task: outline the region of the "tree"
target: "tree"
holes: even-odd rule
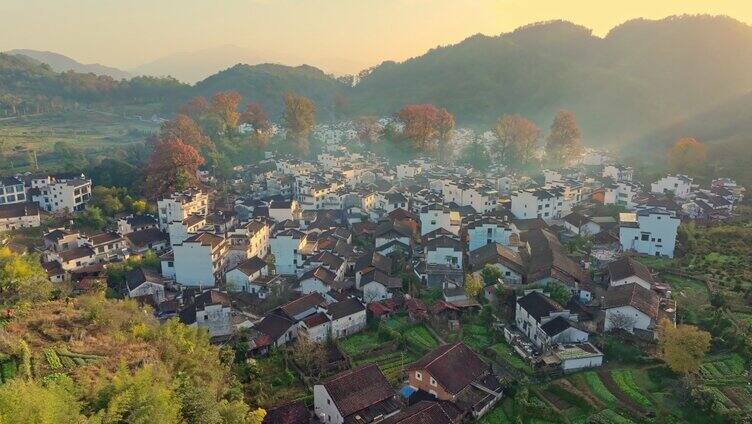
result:
[[[546,154],[551,162],[557,165],[563,165],[568,161],[574,158],[581,153],[582,148],[581,139],[581,132],[575,120],[573,113],[565,110],[561,110],[557,114],[551,126],[546,145]]]
[[[403,135],[413,142],[418,150],[424,152],[429,152],[433,150],[429,143],[437,138],[441,135],[445,136],[449,134],[454,125],[454,119],[446,109],[438,108],[431,104],[414,104],[403,107],[397,114],[397,118],[403,125]]]
[[[20,255],[13,252],[8,247],[0,247],[0,305],[7,307],[32,304],[49,299],[52,292],[53,287],[37,255]]]
[[[146,201],[142,199],[140,199],[132,202],[130,207],[130,211],[135,214],[140,215],[145,214],[149,209],[148,205]]]
[[[95,186],[92,190],[92,196],[88,206],[99,208],[103,214],[111,217],[125,209],[123,203],[120,199],[125,194],[124,190],[112,187],[113,188],[102,186]]]
[[[216,93],[212,98],[211,105],[211,111],[222,119],[227,130],[234,130],[238,128],[239,115],[237,109],[242,97],[235,91],[225,91]]]
[[[483,284],[480,279],[476,277],[472,274],[467,274],[465,278],[465,283],[464,287],[466,294],[469,298],[475,298],[480,294],[483,289]]]
[[[66,377],[58,380],[47,379],[44,384],[33,380],[13,379],[0,386],[0,423],[72,424],[77,424],[86,421],[80,412],[81,406],[76,398],[72,380]]]
[[[284,115],[283,119],[287,132],[286,136],[287,140],[293,143],[296,152],[302,156],[307,156],[310,151],[309,141],[308,138],[314,127],[315,123],[315,106],[310,99],[292,93],[284,94]]]
[[[483,282],[485,286],[496,284],[502,275],[501,270],[495,266],[491,264],[486,264],[481,271],[481,275]]]
[[[513,165],[519,161],[522,165],[527,165],[530,161],[533,155],[534,150],[540,138],[540,129],[531,121],[519,115],[515,114],[513,115],[505,115],[499,118],[493,128],[497,141],[494,146],[496,158],[503,163],[507,165]]]
[[[619,330],[627,331],[631,331],[636,323],[637,322],[635,317],[631,315],[621,312],[616,312],[608,315],[608,319],[610,326],[610,331]]]
[[[363,116],[356,119],[354,123],[358,138],[363,144],[370,144],[376,142],[379,138],[381,134],[381,127],[379,126],[377,118],[372,116]]]
[[[179,113],[187,116],[195,120],[199,119],[209,112],[210,108],[210,105],[206,98],[200,96],[192,99],[181,107],[180,106]]]
[[[126,368],[122,368],[113,378],[110,384],[101,391],[99,404],[103,405],[94,416],[95,422],[110,423],[161,423],[168,424],[181,422],[180,411],[180,401],[171,388],[169,378],[166,372],[148,364],[131,374]]]
[[[661,356],[670,368],[677,373],[686,374],[697,371],[702,364],[704,357],[710,347],[711,336],[708,332],[701,330],[694,326],[690,325],[681,325],[675,326],[670,320],[664,319],[660,323],[658,331],[659,351]]]
[[[253,128],[251,139],[253,146],[259,149],[264,149],[268,144],[270,136],[269,131],[271,127],[268,117],[261,105],[255,102],[249,102],[244,113],[240,117],[241,122],[251,125]]]
[[[491,164],[491,159],[485,146],[479,140],[474,140],[463,147],[460,153],[458,163],[467,165],[479,170],[484,170]]]
[[[77,214],[74,219],[74,225],[80,229],[86,229],[94,231],[100,231],[106,225],[106,221],[104,213],[99,207],[93,206],[88,206],[85,210]]]
[[[667,160],[670,168],[676,172],[686,172],[695,170],[700,166],[705,163],[707,156],[707,151],[705,146],[694,138],[681,138],[674,143],[667,153]]]
[[[146,170],[146,191],[153,199],[197,184],[198,180],[197,175],[198,167],[205,162],[194,148],[185,144],[179,138],[172,137],[159,141],[151,155]]]
[[[318,379],[325,370],[327,364],[326,359],[326,351],[323,344],[315,342],[306,337],[298,337],[292,349],[292,357],[295,362],[302,370],[307,375]]]
[[[550,297],[554,300],[561,305],[566,305],[572,297],[572,293],[570,289],[562,283],[558,282],[551,282],[548,286]]]
[[[53,150],[54,154],[62,160],[64,167],[67,171],[79,171],[84,169],[87,166],[86,159],[81,151],[75,148],[68,142],[59,141],[55,143]]]
[[[186,144],[192,147],[198,151],[206,151],[214,148],[214,144],[210,138],[203,134],[197,123],[187,115],[182,114],[178,114],[174,119],[166,122],[161,126],[160,135],[161,139],[177,138]]]

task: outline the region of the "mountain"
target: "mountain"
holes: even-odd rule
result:
[[[672,124],[654,131],[638,140],[639,149],[632,149],[638,152],[644,152],[645,159],[650,159],[650,155],[663,158],[662,153],[673,143],[681,137],[691,137],[695,138],[707,146],[709,159],[716,164],[715,175],[733,175],[738,178],[738,182],[747,186],[752,186],[752,169],[749,165],[752,161],[752,91],[699,113],[695,114]]]
[[[273,64],[262,64],[256,65],[238,64],[201,81],[194,86],[192,90],[194,94],[209,97],[219,91],[234,90],[241,94],[244,102],[251,100],[258,102],[262,105],[272,119],[279,119],[283,112],[282,96],[286,93],[293,92],[310,98],[316,104],[318,120],[330,120],[334,118],[334,99],[338,96],[344,96],[349,87],[317,68],[305,65],[295,67]]]
[[[83,64],[71,58],[61,54],[47,51],[42,51],[26,49],[17,49],[6,52],[7,54],[16,55],[22,55],[47,64],[56,72],[74,71],[80,73],[92,73],[98,75],[106,75],[118,80],[131,78],[132,75],[119,69],[98,64]]]
[[[574,112],[583,129],[585,140],[591,144],[614,144],[632,140],[648,132],[713,106],[752,89],[752,27],[727,17],[681,16],[657,20],[633,20],[616,27],[603,38],[594,36],[589,29],[568,22],[558,21],[530,25],[496,37],[476,35],[456,45],[433,49],[424,55],[400,63],[386,62],[370,70],[352,90],[351,103],[355,113],[391,113],[406,103],[429,102],[445,107],[457,117],[458,122],[488,128],[501,113],[522,113],[547,128],[556,109],[567,108]]]
[[[131,72],[136,75],[164,76],[169,75],[181,81],[193,84],[238,63],[256,64],[270,62],[299,63],[292,58],[276,52],[263,52],[232,45],[225,45],[191,52],[183,52],[163,57],[151,62],[132,69]]]

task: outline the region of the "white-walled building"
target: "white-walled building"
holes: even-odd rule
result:
[[[677,233],[680,222],[675,213],[662,208],[650,208],[641,210],[636,213],[620,213],[620,243],[624,251],[631,250],[643,254],[654,256],[665,256],[670,258],[674,256]]]
[[[295,229],[286,229],[275,234],[269,239],[270,250],[274,258],[275,269],[278,274],[289,275],[295,275],[298,268],[302,266],[303,262],[301,251],[306,242],[307,237],[305,233]]]
[[[7,231],[22,228],[28,228],[39,227],[41,224],[41,220],[38,206],[33,203],[16,203],[10,204],[0,205],[0,231]]]
[[[622,181],[618,182],[609,182],[604,185],[604,198],[603,202],[605,205],[614,204],[626,207],[627,209],[632,210],[635,208],[635,204],[634,200],[635,196],[641,192],[642,188],[638,183],[629,181]]]
[[[602,177],[606,178],[610,178],[616,182],[629,181],[633,179],[634,170],[630,167],[609,164],[604,166],[602,173]]]
[[[667,176],[651,184],[651,192],[658,194],[672,194],[676,197],[681,198],[686,198],[690,195],[692,187],[693,179],[685,175],[667,175]]]
[[[604,331],[608,332],[617,329],[632,332],[636,329],[643,330],[650,330],[657,324],[660,306],[659,296],[654,291],[647,289],[636,283],[631,283],[609,287],[604,298],[604,309],[605,313],[604,324]]]
[[[517,299],[515,317],[516,326],[522,332],[539,348],[547,350],[559,343],[581,343],[588,341],[588,333],[575,327],[572,322],[577,322],[577,315],[564,308],[545,294],[538,291],[533,291]]]
[[[2,177],[0,180],[0,206],[5,205],[19,203],[23,203],[27,201],[25,185],[23,181],[15,177]]]
[[[225,261],[225,255],[227,251],[227,244],[225,238],[209,233],[204,232],[193,235],[173,248],[176,282],[184,286],[195,287],[213,287],[219,274],[224,273]]]
[[[183,192],[172,194],[170,198],[163,199],[158,201],[159,226],[162,231],[167,231],[169,224],[173,222],[181,222],[190,215],[194,215],[206,216],[208,213],[208,195],[203,193],[197,189],[188,189]]]
[[[468,251],[472,251],[487,244],[496,243],[507,246],[509,245],[509,236],[513,233],[508,223],[493,217],[470,217],[464,225],[467,234],[468,242]]]
[[[91,180],[81,174],[77,176],[70,176],[60,177],[48,176],[32,179],[32,200],[39,204],[40,208],[50,212],[65,210],[73,212],[83,210],[91,197]]]
[[[543,189],[542,188],[521,190],[513,193],[511,197],[511,211],[517,219],[541,218],[547,221],[561,218],[564,208],[564,191],[560,188]]]
[[[459,234],[461,223],[461,218],[458,212],[453,212],[447,207],[437,203],[433,203],[422,208],[420,212],[421,236],[427,234],[440,228],[442,228],[454,234]]]

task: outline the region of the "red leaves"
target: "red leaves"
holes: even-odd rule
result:
[[[418,148],[424,151],[428,149],[428,142],[440,136],[444,136],[450,132],[454,127],[454,118],[446,109],[437,107],[431,104],[416,104],[404,106],[397,114],[397,118],[404,124],[404,135],[416,143]]]
[[[266,131],[270,126],[267,115],[261,105],[252,101],[247,104],[245,112],[240,117],[241,122],[249,124],[257,131]]]
[[[146,171],[147,175],[146,184],[148,193],[154,198],[187,188],[197,183],[197,175],[198,167],[203,164],[204,160],[195,149],[178,138],[173,136],[169,136],[160,140],[150,156]]]

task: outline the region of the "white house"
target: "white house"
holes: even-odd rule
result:
[[[16,203],[14,204],[8,204],[0,205],[0,231],[6,231],[23,228],[32,228],[41,226],[41,220],[38,206],[33,203]]]
[[[664,194],[670,193],[679,198],[686,198],[690,195],[692,187],[693,179],[685,175],[667,175],[667,176],[651,184],[651,193]]]
[[[301,211],[298,202],[295,200],[275,200],[269,203],[269,217],[280,223],[285,220],[299,220]]]
[[[547,221],[560,218],[564,209],[564,192],[560,187],[548,189],[529,189],[516,191],[511,197],[511,211],[517,219],[541,218]]]
[[[326,308],[326,312],[330,319],[331,323],[331,333],[332,337],[339,339],[362,331],[366,326],[366,310],[363,304],[357,298],[348,298],[348,299],[328,305]]]
[[[224,271],[227,248],[226,240],[222,237],[211,233],[202,232],[190,237],[173,248],[176,281],[181,285],[193,287],[213,287],[218,275]]]
[[[646,289],[651,290],[655,283],[655,279],[646,266],[635,260],[626,256],[608,264],[607,268],[609,280],[609,286],[613,287],[628,284],[637,284]]]
[[[632,210],[635,208],[635,204],[634,200],[635,196],[641,192],[642,188],[638,183],[629,181],[621,181],[617,182],[609,182],[604,185],[604,198],[603,203],[606,205],[614,204],[626,207],[627,209]]]
[[[125,290],[128,297],[133,298],[145,296],[151,296],[155,304],[159,304],[165,300],[165,290],[163,280],[156,272],[138,267],[126,273],[125,278]]]
[[[160,200],[157,202],[159,217],[159,226],[161,230],[166,231],[168,227],[169,223],[182,221],[190,215],[194,214],[204,216],[208,215],[208,195],[197,189],[189,189],[179,193],[174,193],[168,198]]]
[[[624,181],[631,181],[633,178],[634,169],[630,167],[621,166],[617,165],[610,164],[604,166],[602,173],[602,178],[610,178],[615,181],[619,182]]]
[[[80,211],[84,209],[91,196],[91,180],[82,174],[75,176],[61,176],[59,177],[47,176],[40,178],[34,178],[32,181],[32,200],[37,203],[43,209],[49,212],[67,210],[72,212],[76,211]]]
[[[564,225],[568,230],[577,235],[588,236],[594,235],[600,232],[601,228],[599,224],[591,220],[590,217],[584,215],[578,212],[574,212],[567,215],[563,218]]]
[[[258,257],[254,256],[242,262],[232,269],[227,272],[225,277],[228,287],[232,290],[246,292],[253,294],[260,294],[265,285],[252,283],[260,277],[268,275],[268,265],[265,261]]]
[[[440,236],[429,239],[424,243],[426,266],[440,266],[455,269],[463,269],[463,248],[462,244],[457,238],[446,235],[440,235]]]
[[[385,377],[376,364],[368,364],[349,370],[344,371],[327,380],[321,384],[314,385],[313,393],[314,399],[314,413],[320,422],[329,424],[358,423],[366,424],[376,422],[389,417],[399,412],[400,404],[395,398],[395,393]]]
[[[215,290],[207,290],[195,297],[179,314],[180,320],[187,325],[203,327],[208,329],[210,337],[221,337],[231,335],[233,331],[233,327],[231,321],[231,304],[229,296],[225,293]]]
[[[291,275],[295,275],[297,270],[303,263],[301,252],[301,248],[306,244],[306,234],[296,229],[287,229],[276,233],[269,241],[271,253],[274,257],[275,270],[278,274]]]
[[[581,343],[588,341],[588,333],[575,327],[572,322],[577,320],[577,315],[564,308],[545,294],[539,291],[532,291],[516,300],[515,322],[518,329],[522,332],[539,348],[547,350],[559,343]]]
[[[27,200],[25,185],[23,181],[15,177],[0,177],[0,205],[6,205],[20,203],[25,203]]]
[[[636,329],[643,330],[651,330],[657,322],[660,304],[660,300],[657,293],[636,283],[631,283],[609,287],[604,298],[604,331],[608,332],[617,329],[632,332]]]
[[[458,212],[453,212],[447,207],[437,203],[433,203],[422,208],[420,212],[421,235],[427,234],[437,229],[442,228],[454,234],[459,234],[461,223],[461,218]]]
[[[623,250],[632,250],[642,254],[673,258],[674,254],[677,233],[680,222],[674,212],[661,208],[649,208],[640,210],[636,213],[620,213],[620,242]]]
[[[505,222],[497,218],[477,216],[469,218],[463,225],[466,231],[468,240],[468,250],[471,251],[487,244],[496,243],[509,246],[509,237],[512,233],[511,227]]]

